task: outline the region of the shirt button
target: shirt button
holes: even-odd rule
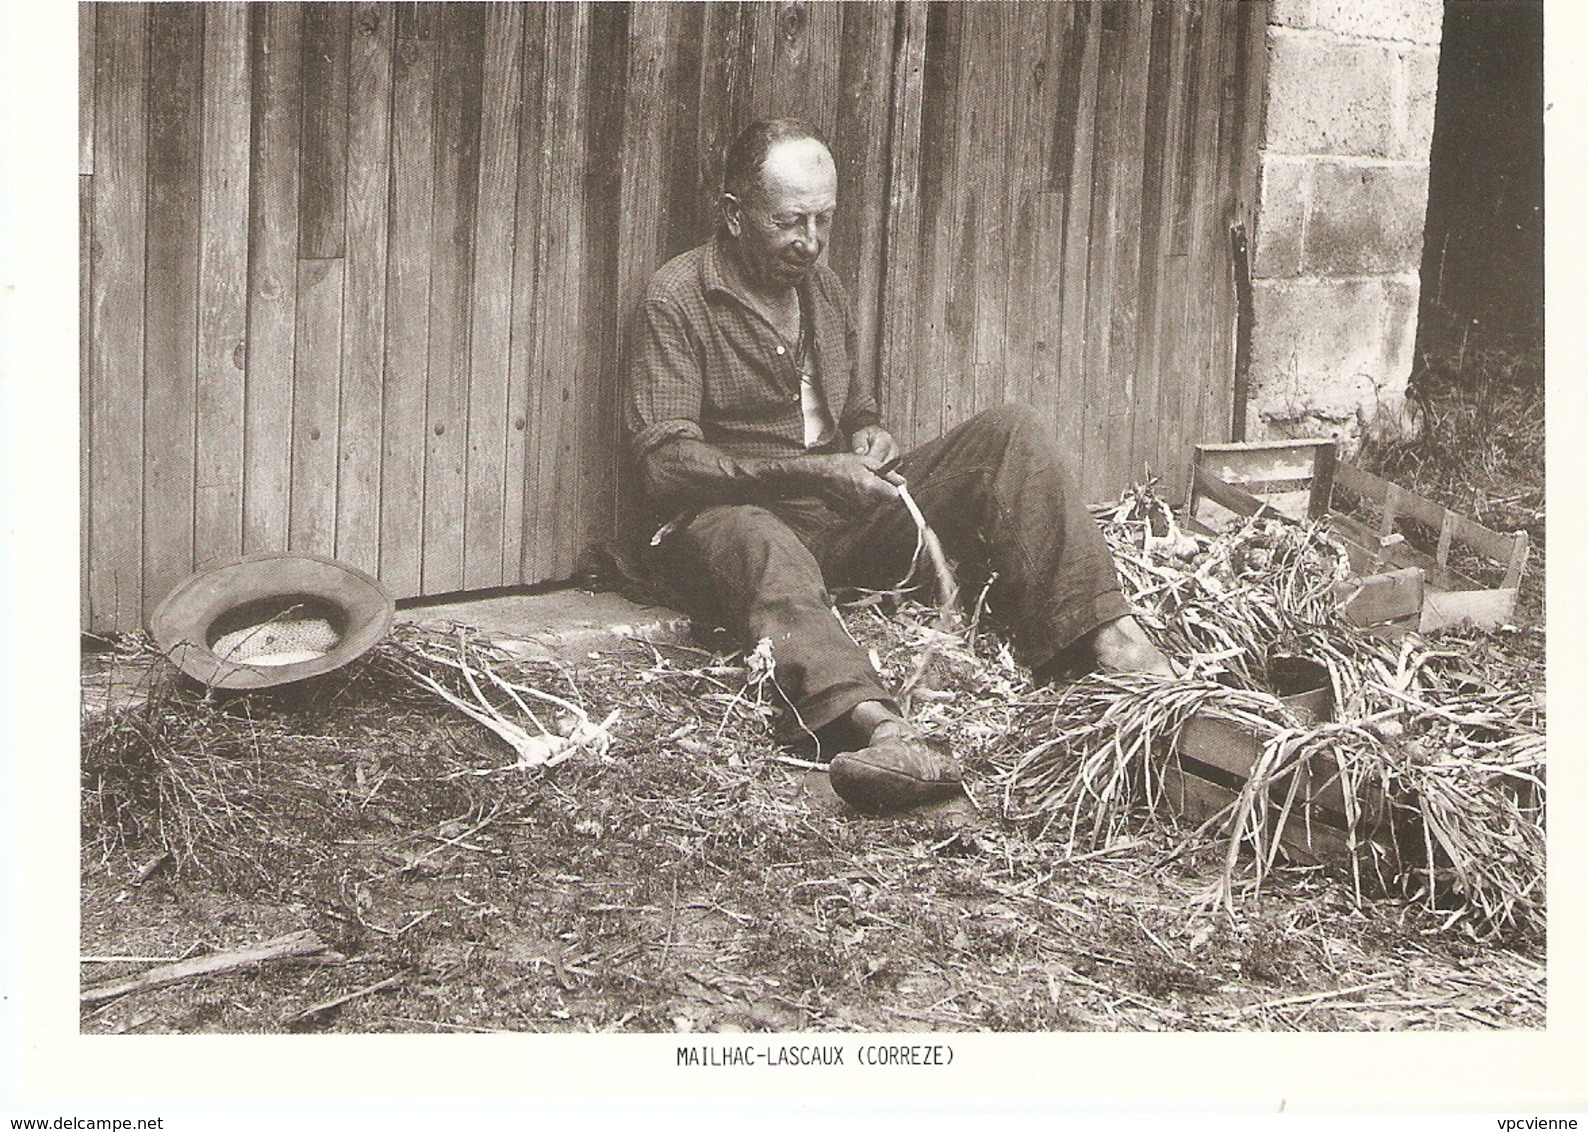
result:
[[[776,354],[781,356],[787,353],[785,346],[779,344],[776,348]]]

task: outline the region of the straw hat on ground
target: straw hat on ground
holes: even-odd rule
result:
[[[183,673],[210,687],[233,690],[259,689],[295,682],[336,669],[368,651],[389,633],[394,615],[394,600],[376,579],[358,569],[329,558],[304,554],[271,553],[254,555],[196,573],[178,584],[155,609],[149,628],[157,646]]]

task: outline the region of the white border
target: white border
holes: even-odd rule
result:
[[[3,272],[6,355],[0,375],[8,433],[3,690],[7,777],[0,789],[5,858],[0,928],[0,1112],[224,1112],[237,1128],[306,1111],[347,1115],[397,1104],[382,1126],[408,1128],[421,1112],[521,1113],[539,1106],[714,1106],[806,1113],[870,1103],[942,1109],[986,1105],[1087,1110],[1242,1111],[1588,1110],[1585,981],[1583,789],[1583,695],[1574,693],[1582,609],[1578,595],[1583,515],[1579,423],[1588,419],[1581,313],[1580,186],[1588,181],[1580,129],[1584,98],[1580,8],[1555,0],[1547,10],[1549,289],[1551,571],[1549,588],[1552,778],[1550,1015],[1548,1032],[1354,1035],[945,1035],[957,1056],[947,1071],[675,1070],[675,1036],[85,1037],[78,1032],[77,973],[77,399],[76,33],[74,5],[56,0],[1,0],[6,154],[3,170],[5,241],[14,241]],[[822,1037],[856,1048],[860,1037]]]

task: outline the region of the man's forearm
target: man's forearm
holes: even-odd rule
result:
[[[822,477],[819,467],[820,457],[804,456],[761,458],[734,457],[703,441],[689,438],[674,438],[653,449],[642,459],[642,472],[648,497],[663,508],[691,508],[734,503],[759,503],[791,495],[819,493]]]

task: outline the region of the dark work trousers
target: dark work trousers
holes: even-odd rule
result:
[[[892,588],[905,576],[916,547],[918,531],[902,502],[885,503],[859,516],[842,516],[815,498],[789,498],[761,505],[718,505],[702,511],[666,537],[650,561],[694,614],[723,625],[745,649],[771,639],[776,685],[792,710],[792,730],[815,732],[866,700],[893,704],[864,651],[853,642],[829,605],[828,587]],[[966,597],[974,598],[982,581],[996,573],[987,609],[1010,630],[1020,655],[1035,669],[1086,634],[1128,612],[1109,551],[1062,464],[1056,444],[1034,413],[1022,406],[1007,406],[981,414],[906,455],[898,469],[949,558],[957,563]]]

